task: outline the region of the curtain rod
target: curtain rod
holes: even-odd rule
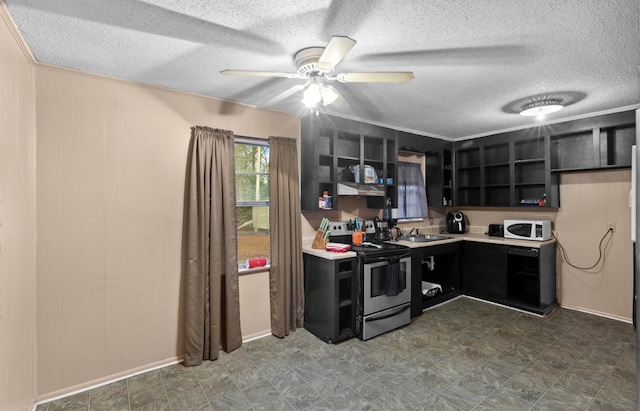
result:
[[[249,144],[260,145],[268,146],[268,139],[264,138],[252,137],[242,136],[236,135],[235,137],[235,141],[239,143]]]

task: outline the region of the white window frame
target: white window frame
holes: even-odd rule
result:
[[[268,139],[240,136],[236,136],[234,140],[234,144],[240,144],[262,146],[269,147]],[[270,207],[269,201],[244,201],[238,202],[236,198],[236,208],[241,207]],[[269,254],[267,265],[263,267],[251,268],[246,268],[245,264],[239,263],[238,266],[239,271],[244,273],[268,270],[270,267],[271,256]],[[268,173],[239,173],[234,169],[236,175],[242,174],[247,175],[249,174],[254,175],[268,175]],[[269,230],[270,232],[270,225]]]

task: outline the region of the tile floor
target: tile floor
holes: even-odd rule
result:
[[[230,354],[222,352],[219,360],[190,368],[177,364],[37,406],[37,411],[70,410],[406,410],[636,410],[635,379],[635,335],[632,325],[561,308],[545,319],[467,298],[460,298],[424,313],[407,326],[365,342],[355,339],[336,345],[327,345],[302,328],[283,340],[270,336],[249,342]]]

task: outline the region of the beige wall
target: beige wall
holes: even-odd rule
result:
[[[594,270],[579,270],[569,266],[564,260],[558,268],[561,282],[561,292],[559,296],[564,306],[583,310],[616,318],[631,321],[632,315],[633,287],[633,252],[631,240],[631,221],[629,203],[629,194],[631,186],[631,173],[630,169],[599,172],[571,173],[561,175],[560,195],[562,208],[558,212],[556,227],[558,237],[568,254],[571,263],[578,266],[587,267],[593,265],[598,260],[598,244],[608,227],[607,223],[615,223],[615,231],[609,243],[605,242],[606,248],[604,264],[600,264]]]
[[[38,395],[47,396],[78,388],[142,368],[175,360],[183,351],[181,292],[181,258],[183,202],[186,162],[191,126],[204,125],[233,130],[236,134],[266,138],[270,135],[299,137],[299,119],[292,115],[255,109],[222,101],[47,67],[37,67],[38,183],[37,201],[38,237]],[[242,296],[243,334],[250,337],[269,331],[269,322],[261,322],[268,307],[268,274],[241,279]]]
[[[629,195],[631,184],[631,169],[614,170],[567,173],[561,175],[560,186],[560,197],[561,207],[555,211],[519,209],[459,209],[467,215],[471,226],[487,226],[491,223],[499,223],[509,218],[548,219],[554,222],[553,229],[574,265],[588,267],[598,260],[598,245],[610,222],[615,224],[615,233],[606,248],[604,263],[599,265],[597,270],[580,270],[570,267],[560,256],[557,249],[557,271],[558,299],[564,307],[577,309],[631,322],[632,315],[633,259],[630,231],[631,224],[629,202]]]
[[[35,391],[35,345],[36,339],[35,318],[35,237],[35,99],[34,76],[28,53],[24,53],[8,27],[12,27],[2,3],[0,3],[0,304],[0,410],[26,410],[32,407]]]

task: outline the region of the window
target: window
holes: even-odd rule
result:
[[[399,220],[422,219],[428,217],[428,211],[427,202],[425,181],[422,163],[414,162],[398,162],[398,208],[397,217]],[[424,161],[423,156],[420,160]]]
[[[247,260],[255,258],[263,258],[270,259],[269,200],[268,174],[269,158],[269,149],[267,140],[236,138],[235,149],[236,194],[238,249],[238,265],[243,269]]]

